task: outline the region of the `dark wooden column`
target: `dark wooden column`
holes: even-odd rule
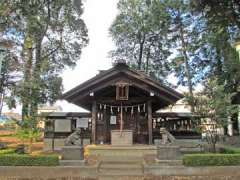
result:
[[[152,105],[151,101],[149,101],[147,102],[147,106],[148,120],[148,128],[149,140],[149,144],[152,144],[152,137],[153,139],[152,133],[153,129],[152,131]]]
[[[102,118],[103,122],[103,124],[104,134],[103,132],[104,136],[104,143],[106,143],[108,139],[108,130],[109,132],[108,125],[108,121],[106,113],[106,109],[104,109],[103,112],[103,120]]]
[[[95,144],[96,142],[96,112],[97,108],[96,105],[96,101],[93,101],[92,106],[92,120],[91,118],[92,124],[92,144]]]

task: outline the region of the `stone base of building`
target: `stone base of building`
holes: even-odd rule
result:
[[[73,160],[71,161],[78,160],[84,160],[84,153],[83,146],[64,146],[62,149],[62,160]]]
[[[145,155],[152,155],[155,157],[156,157],[157,149],[156,151],[156,146],[150,145],[143,145],[123,146],[117,146],[107,145],[103,145],[91,146],[91,145],[87,147],[87,149],[89,152],[90,156],[96,157],[98,161],[120,161],[118,162],[125,161],[135,161],[142,162]]]
[[[85,164],[85,160],[60,160],[59,162],[60,166],[84,166]]]
[[[123,131],[117,130],[112,130],[111,133],[111,144],[115,146],[126,146],[130,145],[129,146],[133,145],[133,134],[132,130],[121,130]]]
[[[47,151],[59,151],[64,147],[64,143],[66,138],[53,138],[55,139],[48,138],[44,138],[44,149],[42,150]],[[83,143],[84,147],[85,145],[89,145],[90,143],[90,139],[83,139]]]
[[[157,158],[156,157],[155,161],[157,165],[162,166],[182,166],[183,164],[182,160],[160,160]]]
[[[177,160],[181,158],[181,156],[180,147],[178,146],[163,145],[159,145],[158,147],[157,145],[157,159],[160,160]]]

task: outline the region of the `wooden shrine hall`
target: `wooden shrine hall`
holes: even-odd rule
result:
[[[102,71],[97,75],[91,79],[63,94],[62,98],[69,102],[86,109],[90,112],[90,123],[89,128],[91,139],[91,143],[96,144],[111,144],[120,145],[125,144],[129,145],[134,143],[145,144],[153,144],[153,116],[158,110],[176,102],[183,97],[183,95],[151,78],[144,73],[131,69],[123,62],[119,62],[112,68],[106,71]]]

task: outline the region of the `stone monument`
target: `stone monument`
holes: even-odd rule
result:
[[[73,166],[76,165],[83,165],[85,161],[84,160],[84,152],[83,143],[83,139],[82,135],[81,130],[80,128],[77,128],[76,131],[69,135],[65,141],[65,144],[63,148],[62,149],[62,156],[61,165],[69,165]]]

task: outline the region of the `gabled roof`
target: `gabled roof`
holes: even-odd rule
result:
[[[119,63],[112,68],[108,70],[102,72],[85,82],[79,85],[67,92],[63,94],[62,98],[70,102],[88,109],[90,109],[83,105],[86,103],[86,97],[88,97],[88,101],[91,101],[91,97],[89,97],[90,93],[99,91],[107,87],[113,86],[117,81],[124,80],[130,82],[130,84],[139,89],[148,93],[153,92],[155,96],[162,100],[166,101],[164,106],[174,103],[179,99],[184,98],[182,94],[166,86],[151,78],[145,74],[131,69],[124,63]]]

